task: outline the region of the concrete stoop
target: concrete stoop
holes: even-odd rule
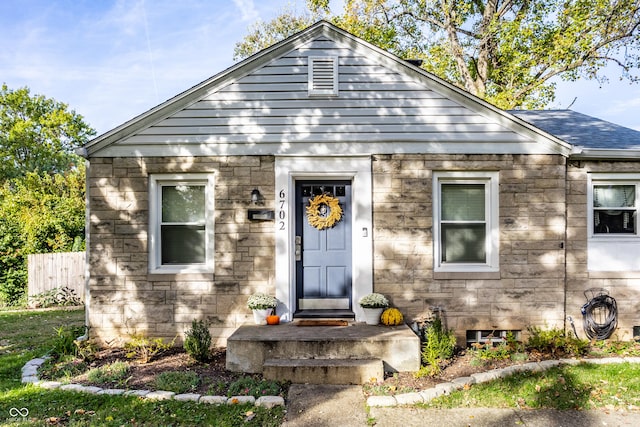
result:
[[[359,385],[371,381],[384,379],[383,361],[379,359],[269,359],[264,362],[263,369],[264,378],[281,381],[288,381],[299,384],[324,384],[339,385],[350,384]]]
[[[250,373],[262,373],[269,378],[291,381],[295,383],[324,384],[361,384],[374,378],[382,380],[384,372],[394,372],[417,371],[420,366],[420,340],[406,324],[394,327],[368,325],[361,323],[352,323],[347,326],[315,326],[309,327],[297,326],[294,322],[275,326],[244,325],[237,329],[227,340],[226,367],[232,371]]]

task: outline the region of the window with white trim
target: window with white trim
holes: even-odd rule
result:
[[[628,181],[594,180],[591,190],[592,198],[591,209],[592,207],[592,226],[593,236],[638,236],[638,229],[637,225],[638,211],[639,206],[636,197],[640,183],[632,181]]]
[[[499,272],[498,237],[498,172],[434,172],[433,180],[434,244],[434,271],[439,272]]]
[[[151,175],[150,182],[149,269],[153,273],[213,272],[213,221],[214,215],[213,204],[214,184],[213,175],[204,174],[175,175],[171,174]]]

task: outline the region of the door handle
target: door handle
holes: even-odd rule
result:
[[[301,257],[302,253],[301,243],[302,241],[301,236],[295,236],[295,261],[301,261]]]

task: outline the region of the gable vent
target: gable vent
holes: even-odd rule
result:
[[[308,59],[308,87],[309,95],[329,95],[334,96],[338,95],[338,57],[325,56],[323,57],[316,57],[310,56]]]

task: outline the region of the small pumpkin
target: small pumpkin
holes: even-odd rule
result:
[[[404,319],[402,313],[396,308],[388,308],[381,314],[381,320],[382,324],[389,326],[396,326],[402,323]]]
[[[268,325],[278,325],[280,321],[280,316],[279,316],[275,314],[271,314],[266,317],[266,321]]]

